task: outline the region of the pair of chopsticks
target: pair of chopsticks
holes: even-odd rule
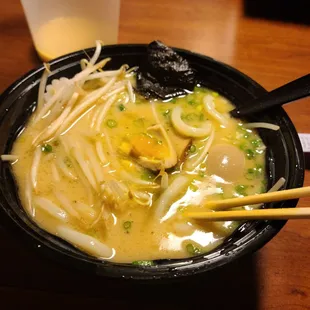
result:
[[[195,219],[201,219],[209,221],[245,220],[268,219],[276,220],[299,219],[310,219],[310,208],[292,208],[270,209],[246,210],[220,211],[241,206],[258,204],[262,203],[287,200],[310,196],[310,185],[309,187],[305,187],[279,191],[237,198],[207,202],[204,206],[211,211],[196,212],[192,211],[184,211],[183,216]]]

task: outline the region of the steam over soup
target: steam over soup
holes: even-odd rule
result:
[[[119,70],[101,71],[108,59],[96,63],[100,50],[97,45],[97,51],[90,61],[82,62],[82,71],[71,79],[64,78],[56,79],[46,86],[47,70],[43,75],[40,88],[37,108],[14,144],[10,159],[17,159],[13,164],[13,170],[18,186],[22,204],[27,212],[40,227],[94,256],[118,262],[131,262],[145,260],[183,258],[210,251],[220,244],[238,225],[233,222],[215,222],[193,221],[183,217],[182,212],[185,208],[193,210],[205,210],[204,201],[251,195],[265,191],[265,147],[255,129],[248,129],[239,120],[231,118],[228,113],[233,107],[229,101],[217,93],[197,85],[193,91],[184,96],[175,98],[164,102],[160,100],[146,100],[135,92],[135,73],[124,65]]]

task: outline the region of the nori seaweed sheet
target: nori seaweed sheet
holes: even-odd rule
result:
[[[196,83],[196,76],[195,72],[191,67],[187,60],[159,41],[153,41],[148,46],[146,59],[142,63],[137,73],[137,91],[146,98],[154,98],[167,99],[182,95],[187,93],[186,90],[192,91]]]

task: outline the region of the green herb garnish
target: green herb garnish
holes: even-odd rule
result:
[[[161,114],[166,117],[170,114],[171,110],[169,109],[168,109]]]
[[[124,105],[122,104],[121,103],[118,107],[120,111],[125,111],[126,109]]]
[[[51,145],[49,144],[45,144],[41,146],[41,151],[45,153],[49,153],[52,152],[53,149]]]
[[[195,145],[193,144],[192,144],[189,149],[190,154],[191,153],[195,153],[197,149]]]
[[[149,260],[142,260],[138,261],[133,261],[132,264],[138,266],[147,267],[151,266],[155,266],[155,263],[153,261]]]
[[[125,229],[126,233],[129,233],[130,228],[131,230],[132,224],[134,222],[130,221],[125,221],[123,224],[123,228]]]
[[[252,140],[251,143],[255,148],[260,147],[262,142],[260,139],[254,139],[256,140]]]
[[[253,150],[249,149],[247,149],[246,152],[246,157],[249,159],[253,159],[255,156],[255,152]]]
[[[246,173],[245,178],[246,176],[246,179],[250,180],[254,180],[256,177],[256,172],[255,170],[257,169],[253,168],[249,168]]]
[[[235,191],[240,195],[247,196],[246,189],[247,191],[248,186],[246,185],[238,185],[235,187]]]
[[[260,178],[263,174],[264,171],[262,165],[258,164],[255,168],[249,168],[246,173],[245,175],[248,180],[254,180],[256,178]]]
[[[239,146],[239,147],[242,151],[246,151],[247,147],[247,144],[245,143],[241,143]]]
[[[190,184],[190,186],[189,187],[191,191],[196,192],[198,190],[198,186],[194,185],[195,184]]]
[[[198,175],[201,177],[205,177],[205,175],[204,171],[199,171]]]
[[[117,122],[116,121],[112,119],[108,119],[106,123],[109,128],[113,128],[117,127]]]
[[[191,256],[192,254],[192,256],[201,254],[201,249],[198,247],[190,243],[186,245],[186,250]]]

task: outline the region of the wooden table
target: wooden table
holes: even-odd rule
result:
[[[290,221],[272,241],[254,255],[245,258],[201,277],[197,280],[190,279],[182,283],[156,285],[120,284],[115,281],[92,277],[66,269],[37,255],[33,250],[25,246],[22,241],[12,237],[8,231],[0,223],[0,309],[47,309],[75,307],[79,305],[89,309],[114,307],[114,309],[196,309],[199,305],[204,309],[278,309],[285,310],[310,309],[310,221]],[[246,73],[269,90],[298,77],[310,72],[310,27],[251,19],[242,16],[242,2],[237,0],[156,0],[122,0],[119,42],[124,43],[147,43],[154,39],[160,39],[169,45],[181,47],[208,55],[233,66]],[[21,75],[39,64],[19,1],[15,0],[8,1],[0,0],[1,7],[0,20],[0,92]],[[310,103],[300,101],[285,108],[300,132],[309,132]],[[301,199],[299,207],[308,206],[310,199]],[[307,170],[305,184],[310,186],[310,175]]]

